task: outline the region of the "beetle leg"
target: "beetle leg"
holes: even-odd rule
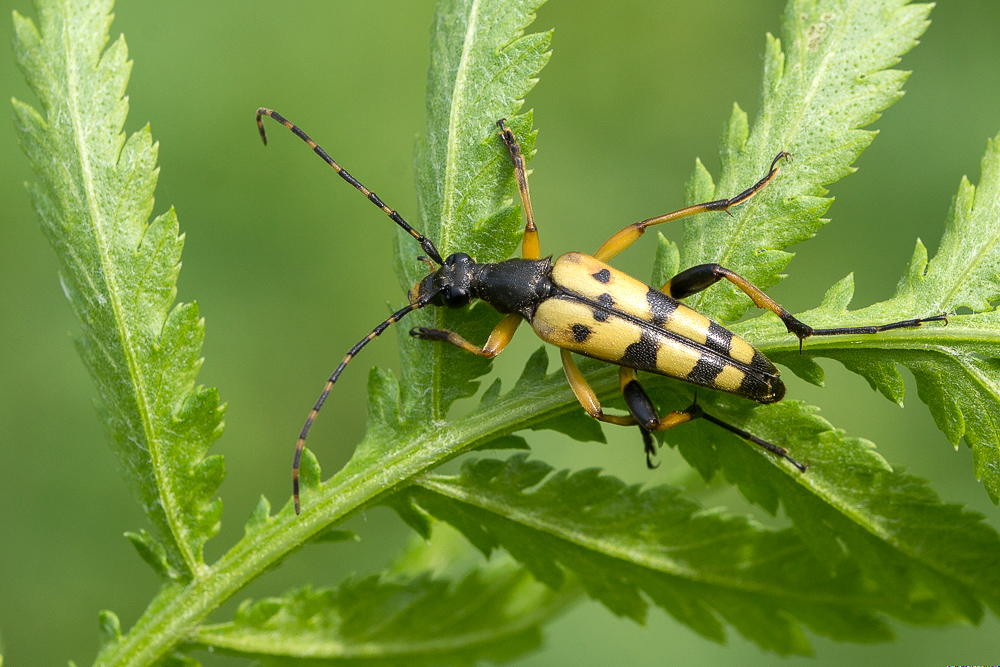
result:
[[[499,135],[506,146],[514,167],[518,187],[527,222],[522,240],[522,257],[526,259],[541,259],[540,248],[537,230],[534,223],[525,165],[521,149],[513,132],[505,126],[505,119],[498,119],[497,124],[500,131]]]
[[[656,430],[665,430],[687,422],[700,416],[695,410],[698,406],[694,406],[685,411],[675,411],[661,419],[657,414],[652,402],[638,381],[636,370],[625,367],[620,367],[620,385],[628,410],[639,426],[644,445],[647,468],[652,469],[659,467],[658,463],[653,465],[652,458],[657,452],[650,432]]]
[[[789,462],[801,472],[805,472],[808,468],[808,464],[801,464],[788,455],[788,450],[757,437],[739,428],[722,421],[710,415],[705,413],[696,405],[692,406],[699,409],[701,418],[725,429],[736,435],[773,453]]]
[[[661,291],[676,299],[683,299],[707,288],[724,278],[729,281],[750,297],[754,304],[759,308],[768,310],[778,316],[785,325],[788,332],[798,337],[801,351],[802,342],[811,336],[819,336],[849,334],[872,334],[893,329],[917,327],[927,322],[948,320],[944,314],[927,318],[907,320],[880,325],[823,329],[815,329],[799,320],[745,278],[722,266],[712,263],[692,267],[675,276],[662,287]]]
[[[604,413],[595,393],[578,368],[569,351],[561,348],[561,357],[565,374],[572,390],[582,406],[590,416],[600,421],[620,425],[637,425],[635,418],[630,416],[609,415]]]
[[[661,431],[669,429],[697,418],[701,416],[701,409],[695,405],[683,411],[674,411],[662,419],[658,416],[651,400],[637,379],[637,373],[633,368],[620,367],[620,385],[628,410],[641,428],[648,431]]]
[[[780,160],[784,158],[791,159],[791,155],[785,152],[780,152],[774,159],[767,174],[752,186],[730,199],[724,199],[692,205],[673,212],[647,219],[628,226],[616,233],[603,244],[593,256],[599,260],[606,262],[629,247],[633,243],[644,233],[647,227],[675,220],[699,213],[710,211],[727,211],[732,207],[742,203],[751,198],[766,186],[778,173]]]
[[[641,433],[643,441],[647,468],[651,470],[658,468],[660,465],[659,463],[653,464],[652,458],[658,453],[653,439],[649,431],[640,426],[639,429]]]
[[[650,457],[650,447],[651,439],[648,435],[648,431],[663,431],[688,422],[701,418],[723,428],[740,437],[788,461],[800,471],[804,473],[808,466],[799,463],[788,455],[788,450],[753,435],[704,412],[696,402],[684,410],[672,412],[664,418],[659,418],[651,401],[637,379],[636,371],[630,368],[620,367],[620,384],[628,408],[643,432],[643,439],[646,444],[647,466],[652,468]]]
[[[758,308],[769,310],[780,318],[788,330],[803,339],[811,335],[811,328],[795,318],[785,309],[749,281],[729,269],[715,263],[709,263],[692,267],[676,275],[661,287],[661,291],[678,300],[686,298],[704,290],[725,278],[746,294]]]
[[[492,358],[499,354],[512,339],[523,318],[520,314],[512,314],[505,317],[494,329],[491,333],[486,344],[482,347],[477,346],[464,338],[458,333],[446,330],[421,327],[412,328],[409,335],[424,340],[434,340],[446,342],[466,351],[477,355]]]

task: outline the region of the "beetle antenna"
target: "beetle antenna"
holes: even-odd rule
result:
[[[256,120],[261,137],[266,146],[267,138],[262,119],[263,116],[268,116],[284,126],[310,146],[316,154],[328,164],[347,182],[365,195],[368,199],[385,213],[398,225],[419,242],[423,250],[439,265],[443,264],[441,257],[433,242],[421,234],[411,226],[394,210],[388,207],[376,194],[365,187],[328,155],[325,150],[313,141],[305,132],[276,112],[264,107],[257,109]]]
[[[434,290],[421,296],[414,302],[397,311],[376,327],[371,332],[352,347],[328,379],[322,392],[308,416],[297,440],[292,473],[294,505],[296,515],[300,514],[299,474],[301,460],[307,435],[318,413],[322,407],[334,385],[346,366],[359,352],[363,347],[383,333],[390,325],[395,323],[411,312],[429,305],[441,290]]]

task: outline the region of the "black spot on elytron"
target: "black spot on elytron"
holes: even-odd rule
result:
[[[715,322],[711,322],[706,337],[706,346],[715,351],[727,356],[731,356],[731,344],[733,333],[724,327]]]
[[[619,361],[620,365],[644,371],[657,372],[656,367],[656,358],[659,345],[657,339],[643,329],[639,341],[631,344],[626,348],[624,353]]]
[[[592,333],[590,328],[582,324],[574,324],[572,327],[573,336],[577,343],[584,343]]]
[[[687,380],[695,384],[708,387],[714,387],[714,382],[717,377],[727,365],[725,359],[715,354],[705,353],[701,355],[695,367],[688,373]]]
[[[608,310],[613,309],[615,302],[609,293],[603,293],[597,297],[597,303],[603,308],[595,308],[593,312],[594,319],[600,322],[603,322],[607,320],[609,316]]]
[[[610,280],[610,271],[605,268],[593,274],[591,274],[594,279],[601,283],[608,283]]]
[[[650,287],[647,293],[646,298],[650,311],[651,317],[651,323],[658,327],[662,327],[676,310],[678,305],[677,301],[660,291]]]

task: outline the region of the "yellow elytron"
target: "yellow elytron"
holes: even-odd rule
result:
[[[479,298],[506,315],[481,348],[452,331],[418,327],[409,332],[416,338],[446,342],[476,355],[493,358],[507,346],[522,321],[527,320],[540,338],[560,348],[564,372],[577,399],[591,417],[607,423],[638,426],[643,436],[648,467],[655,449],[649,432],[665,430],[701,417],[781,457],[803,472],[807,468],[789,456],[788,451],[705,413],[697,404],[661,417],[636,377],[639,370],[730,393],[764,404],[781,401],[786,391],[777,368],[748,342],[679,301],[726,278],[748,295],[757,307],[772,311],[800,341],[815,335],[867,334],[947,320],[944,315],[869,326],[815,329],[797,319],[746,279],[717,264],[705,264],[686,269],[657,290],[605,264],[636,241],[648,227],[707,211],[726,211],[752,197],[777,176],[781,160],[791,156],[779,152],[763,179],[732,198],[702,203],[629,225],[612,236],[591,256],[574,251],[554,259],[541,257],[537,230],[534,222],[523,156],[514,133],[498,120],[499,135],[511,158],[527,222],[522,240],[522,257],[495,263],[478,264],[466,253],[455,253],[442,260],[434,244],[341,167],[303,131],[272,110],[262,108],[257,111],[257,124],[266,144],[262,116],[269,116],[299,136],[346,181],[356,188],[413,237],[438,267],[410,291],[410,303],[380,324],[349,351],[328,380],[299,434],[293,465],[294,508],[299,512],[299,467],[306,437],[318,412],[344,368],[365,345],[411,311],[431,305],[460,308]],[[620,366],[620,386],[629,415],[605,415],[595,393],[577,367],[572,352]]]

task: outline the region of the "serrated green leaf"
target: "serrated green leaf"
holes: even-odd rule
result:
[[[988,141],[981,163],[981,182],[977,189],[964,176],[952,205],[937,255],[925,268],[917,259],[906,281],[900,286],[896,298],[914,301],[913,309],[928,312],[948,312],[964,306],[975,312],[991,310],[992,304],[1000,300],[1000,197],[1000,133]],[[922,277],[917,270],[926,270]]]
[[[991,305],[1000,295],[1000,135],[989,141],[982,162],[982,180],[978,190],[963,178],[953,204],[937,256],[928,263],[926,248],[918,241],[909,267],[892,299],[853,312],[847,309],[853,294],[853,282],[849,276],[830,289],[819,308],[801,314],[800,319],[816,327],[855,326],[934,316],[966,307],[975,311],[969,315],[950,315],[947,325],[937,323],[873,336],[843,336],[809,339],[802,354],[779,346],[768,356],[799,374],[805,359],[829,356],[863,377],[889,399],[902,405],[904,386],[896,365],[904,366],[913,373],[921,400],[928,406],[939,428],[956,447],[963,436],[974,452],[974,472],[995,504],[1000,500],[1000,314]],[[784,337],[774,317],[762,317],[734,328],[766,348]]]
[[[486,360],[402,335],[403,378],[398,391],[392,375],[375,373],[370,378],[369,430],[348,465],[323,484],[317,460],[307,449],[303,456],[300,478],[303,500],[301,516],[295,516],[289,503],[272,517],[256,511],[242,540],[202,576],[183,587],[171,587],[156,599],[121,642],[99,654],[98,664],[151,664],[166,657],[206,615],[252,580],[354,512],[389,495],[416,475],[468,450],[511,434],[506,417],[477,418],[471,432],[457,432],[443,420],[452,401],[475,391],[475,378],[490,367]],[[417,161],[422,215],[415,225],[435,241],[444,254],[460,248],[484,262],[506,256],[518,242],[520,225],[512,165],[496,133],[495,121],[503,116],[518,135],[524,154],[531,155],[534,139],[530,115],[513,116],[548,56],[549,34],[522,35],[540,1],[471,0],[442,2],[433,31],[428,100],[428,130]],[[426,266],[415,260],[420,250],[408,237],[398,239],[397,273],[406,287],[422,276]],[[480,341],[498,316],[482,307],[468,312],[449,313],[465,336]],[[408,317],[407,325],[449,326],[451,321],[437,308]]]
[[[983,523],[981,516],[941,502],[922,480],[890,468],[867,441],[848,437],[815,414],[816,410],[791,401],[763,407],[732,396],[699,389],[699,401],[709,413],[786,448],[811,467],[804,475],[756,446],[703,421],[667,432],[667,437],[708,480],[720,470],[750,500],[773,512],[783,505],[808,551],[829,570],[850,566],[884,587],[879,594],[889,615],[914,623],[943,623],[962,619],[978,621],[985,603],[995,610],[1000,596],[1000,581],[990,573],[1000,571],[1000,536]],[[496,415],[521,426],[536,424],[580,408],[560,377],[550,376],[546,385],[539,384],[530,392],[509,392],[488,407],[454,423],[460,428],[474,425],[489,431],[488,422]],[[506,542],[495,538],[481,513],[451,512],[446,517],[484,552]],[[645,383],[655,403],[665,411],[691,404],[693,389],[661,378],[647,378]],[[617,369],[605,365],[586,374],[602,402],[619,393]],[[521,551],[545,553],[552,550],[537,541],[549,534],[545,530],[517,540]],[[585,494],[578,496],[561,493],[562,503],[576,507],[591,506]],[[536,576],[557,582],[558,571],[535,569]],[[541,476],[527,480],[521,489],[541,482]],[[427,509],[428,503],[422,499],[416,505]],[[469,503],[477,503],[475,494],[469,494]]]
[[[813,236],[826,221],[820,218],[830,205],[824,186],[854,171],[851,165],[872,140],[875,133],[860,130],[900,97],[907,73],[891,69],[926,28],[930,4],[908,4],[902,0],[791,0],[782,22],[782,42],[768,35],[764,59],[763,87],[759,114],[750,130],[745,112],[735,106],[720,147],[722,173],[717,187],[712,187],[711,178],[699,161],[687,193],[687,204],[733,196],[760,179],[777,152],[788,151],[795,158],[763,192],[730,212],[697,215],[685,221],[681,268],[714,261],[733,270],[764,290],[778,282],[792,255],[783,249]],[[751,305],[743,293],[725,282],[687,300],[688,304],[712,318],[731,321],[739,318]]]
[[[189,579],[203,568],[202,546],[218,530],[221,502],[213,497],[224,473],[221,457],[205,457],[208,446],[222,433],[222,411],[216,391],[195,386],[204,327],[195,304],[174,304],[182,243],[173,209],[149,221],[157,176],[156,149],[147,126],[127,139],[121,130],[128,110],[124,94],[131,67],[123,37],[106,48],[112,1],[39,1],[40,31],[31,20],[14,13],[15,49],[19,66],[40,103],[41,112],[17,100],[13,102],[19,140],[41,182],[27,186],[44,230],[58,257],[63,288],[82,329],[75,342],[98,389],[102,417],[127,483],[149,518],[174,576]],[[159,550],[144,538],[150,554]]]
[[[399,390],[390,374],[374,373],[370,379],[369,431],[349,463],[330,480],[321,484],[318,461],[307,449],[303,455],[300,479],[303,497],[302,516],[295,516],[289,503],[272,517],[258,505],[242,540],[202,576],[184,586],[165,588],[120,643],[101,651],[97,664],[151,664],[167,658],[205,616],[259,575],[364,506],[385,498],[416,475],[468,450],[510,434],[499,415],[477,420],[472,432],[454,432],[443,420],[450,402],[475,390],[474,378],[489,368],[486,360],[403,336],[403,381]],[[539,2],[472,1],[443,3],[437,15],[430,78],[428,130],[418,167],[424,220],[417,223],[445,254],[459,246],[483,261],[507,254],[518,241],[519,210],[511,204],[516,192],[511,164],[496,134],[495,120],[503,115],[519,137],[525,154],[530,155],[534,139],[529,115],[513,117],[540,66],[547,60],[549,34],[521,36]],[[399,241],[397,271],[406,286],[423,275],[410,238]],[[460,331],[471,339],[482,340],[496,315],[481,307]],[[448,315],[464,321],[468,311]],[[448,326],[448,319],[433,321],[436,326]],[[419,317],[412,317],[406,324],[421,324]]]
[[[884,641],[892,636],[886,616],[919,623],[939,623],[970,615],[976,621],[981,613],[969,590],[955,596],[954,582],[944,582],[914,559],[931,564],[949,548],[930,539],[920,546],[938,552],[909,558],[888,539],[879,545],[867,534],[836,533],[876,562],[836,555],[844,549],[833,539],[834,554],[818,553],[810,535],[790,530],[770,531],[751,521],[719,512],[707,512],[665,485],[645,490],[591,470],[568,474],[518,454],[507,461],[485,460],[466,463],[459,477],[426,476],[407,492],[416,504],[462,531],[484,554],[502,546],[544,582],[559,587],[567,571],[577,576],[589,594],[617,614],[643,621],[647,603],[639,591],[676,618],[708,638],[721,642],[725,635],[717,615],[762,647],[783,654],[810,652],[802,628],[843,641]],[[952,524],[934,528],[967,543],[980,518],[939,505]],[[830,510],[811,516],[802,508],[792,508],[795,519],[816,524],[821,533],[829,530]],[[935,504],[921,484],[910,481],[908,490],[929,505]],[[862,490],[852,493],[855,507]],[[955,568],[952,561],[938,569]]]
[[[1000,608],[1000,577],[993,574],[1000,563],[1000,536],[982,521],[982,516],[942,502],[924,480],[900,470],[893,470],[868,441],[850,437],[817,415],[819,409],[791,400],[768,406],[756,406],[719,392],[699,392],[698,400],[707,412],[789,450],[797,459],[810,465],[806,473],[798,473],[740,438],[702,421],[667,433],[666,438],[708,479],[719,470],[749,499],[774,514],[780,504],[813,554],[832,568],[847,559],[883,585],[883,596],[894,599],[909,622],[935,622],[958,618],[979,621],[984,603],[995,611]],[[679,392],[665,383],[650,392],[667,405],[690,400],[689,390]],[[787,474],[772,474],[776,464]]]
[[[519,138],[524,156],[531,158],[536,133],[531,129],[531,113],[515,116],[548,58],[551,33],[523,34],[543,0],[445,0],[438,5],[431,37],[431,63],[428,76],[426,133],[417,150],[417,186],[421,231],[435,242],[443,256],[461,250],[481,262],[505,260],[519,242],[522,218],[519,206],[512,205],[517,193],[511,162],[498,137],[495,121],[504,117]],[[489,362],[447,345],[432,344],[402,336],[403,384],[408,390],[404,411],[412,417],[443,419],[452,401],[473,394],[477,384],[470,381],[489,370]],[[408,324],[458,330],[468,339],[481,342],[500,318],[488,308],[478,306],[470,312],[429,309],[411,316]],[[406,234],[397,236],[397,274],[404,289],[422,278],[425,267],[415,259],[422,251]]]
[[[617,502],[597,503],[619,521],[610,527],[591,519],[594,497],[610,487],[597,475],[546,479],[531,469],[502,489],[477,481],[469,498],[456,499],[426,485],[460,483],[426,474],[456,455],[527,429],[544,428],[572,414],[587,420],[559,372],[549,376],[536,360],[525,385],[504,395],[496,384],[474,412],[446,422],[449,404],[457,397],[470,395],[488,363],[447,347],[403,337],[401,357],[404,371],[399,387],[389,374],[373,373],[369,432],[349,464],[323,484],[313,455],[303,457],[303,514],[296,518],[288,505],[274,515],[256,511],[244,538],[201,578],[158,597],[123,640],[103,652],[98,663],[148,665],[168,657],[216,607],[282,559],[361,509],[381,502],[392,504],[424,535],[433,524],[424,507],[432,491],[481,550],[507,545],[540,576],[554,582],[571,572],[585,573],[588,591],[616,611],[639,618],[646,597],[706,636],[722,637],[722,619],[761,645],[780,652],[806,652],[803,627],[835,638],[870,641],[885,638],[887,617],[928,624],[980,619],[983,603],[996,609],[999,538],[975,515],[944,504],[917,479],[891,470],[866,442],[844,436],[800,404],[756,407],[707,392],[698,399],[722,417],[801,453],[814,466],[805,476],[753,446],[703,422],[677,431],[684,454],[707,478],[721,470],[747,497],[773,512],[784,506],[795,528],[771,532],[743,519],[691,509],[690,502],[660,490],[643,492],[618,485]],[[762,174],[763,162],[738,175],[730,165],[771,150],[759,136],[793,136],[795,123],[821,124],[830,158],[782,144],[799,158],[764,194],[737,241],[757,251],[764,273],[776,272],[787,260],[781,249],[811,232],[827,205],[821,185],[841,176],[870,137],[853,131],[898,94],[900,73],[879,74],[922,30],[926,7],[887,2],[844,2],[845,16],[817,17],[847,32],[806,30],[804,42],[789,38],[790,60],[809,71],[781,73],[776,42],[768,51],[763,111],[752,132],[738,109],[728,129],[720,192],[737,183],[741,188]],[[548,36],[519,37],[537,3],[472,0],[441,4],[433,37],[427,137],[418,154],[421,216],[415,225],[436,241],[442,252],[468,251],[481,261],[505,257],[521,235],[511,171],[492,122],[516,110],[546,54]],[[667,525],[648,520],[675,510],[685,527],[722,524],[745,550],[719,548],[700,566],[710,577],[691,583],[683,570],[650,573],[704,547],[675,535],[677,552],[656,549]],[[379,603],[392,604],[399,592],[425,599],[433,579],[361,580],[344,585],[359,603],[358,637],[365,639]],[[304,626],[296,604],[331,606],[329,597],[302,591],[298,596],[246,605],[240,615],[254,632],[281,617],[292,635]],[[869,98],[843,79],[844,69],[822,70],[846,56],[823,41],[859,30],[885,38],[876,45],[860,40]],[[497,315],[427,310],[406,322],[454,328],[479,343]],[[411,238],[398,239],[397,272],[405,288],[424,274]],[[659,378],[649,384],[659,406],[668,409],[689,404],[691,393]],[[620,393],[616,367],[584,370],[602,402]],[[581,526],[571,540],[521,524],[540,515]],[[814,75],[802,113],[822,102],[820,119],[785,113],[802,101],[802,76]],[[777,223],[761,227],[765,245],[752,244],[754,221],[781,200]],[[762,350],[780,352],[791,349],[764,318]],[[812,18],[817,3],[792,2],[786,26]],[[528,116],[509,120],[529,154],[534,140]],[[689,190],[708,200],[716,191],[703,168]],[[621,543],[653,559],[628,563],[607,550]],[[550,493],[532,516],[522,510],[548,485],[567,494]],[[522,513],[485,512],[481,504],[496,497]],[[766,103],[787,93],[791,108]],[[719,545],[719,532],[705,529],[708,544]],[[766,585],[741,590],[744,577]],[[604,538],[599,549],[576,538]],[[724,285],[703,294],[711,313],[713,296]],[[810,49],[825,52],[819,70]],[[872,20],[868,7],[888,11]],[[800,591],[818,593],[802,601]]]
[[[283,597],[243,603],[231,623],[201,627],[190,639],[202,647],[244,657],[252,657],[266,664],[301,664],[302,660],[334,664],[371,665],[439,665],[462,666],[476,664],[479,660],[505,661],[540,645],[540,625],[576,597],[576,590],[571,584],[560,594],[534,581],[527,571],[507,561],[475,567],[461,577],[442,577],[435,569],[460,559],[449,542],[440,555],[437,536],[430,544],[419,544],[404,557],[404,565],[394,567],[379,576],[349,579],[335,588],[318,590],[305,587]],[[420,564],[428,567],[416,573],[411,568]]]

